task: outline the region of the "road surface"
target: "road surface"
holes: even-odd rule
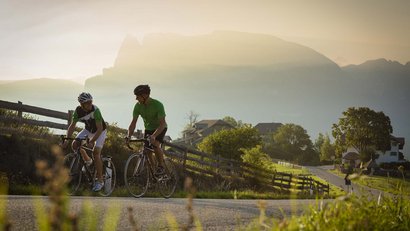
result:
[[[96,214],[99,214],[99,222],[100,230],[103,226],[103,218],[109,208],[115,205],[119,206],[121,209],[120,219],[118,223],[117,230],[131,230],[131,225],[128,216],[128,207],[133,208],[133,215],[138,224],[139,230],[152,230],[165,229],[169,226],[165,217],[168,212],[175,217],[179,224],[187,224],[189,217],[186,207],[187,199],[138,198],[124,197],[70,197],[70,211],[77,214],[86,201],[91,203],[92,207]],[[242,227],[252,221],[259,216],[258,200],[239,200],[217,199],[194,199],[193,206],[193,211],[195,216],[199,217],[203,230],[236,230],[241,224]],[[12,224],[12,230],[38,230],[34,209],[33,200],[41,200],[43,205],[47,205],[48,201],[47,197],[39,196],[0,196],[0,200],[7,200],[7,215]],[[316,200],[265,200],[266,204],[266,215],[272,217],[280,219],[285,216],[300,215],[309,205],[318,206]]]
[[[345,184],[344,178],[341,177],[328,171],[330,169],[334,167],[332,166],[320,166],[316,167],[310,166],[305,166],[312,174],[317,176],[325,180],[329,183],[341,188],[347,191],[347,187]],[[366,195],[366,196],[370,195],[376,197],[380,195],[381,191],[379,190],[356,184],[352,181],[352,185],[351,186],[353,189],[353,193],[354,193],[358,195]]]

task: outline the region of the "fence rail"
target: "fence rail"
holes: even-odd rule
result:
[[[0,108],[10,110],[17,111],[17,117],[0,116],[0,120],[7,122],[13,122],[31,124],[31,125],[40,126],[58,129],[66,130],[68,126],[71,122],[72,111],[70,109],[67,113],[38,107],[28,105],[24,105],[22,102],[14,103],[6,101],[0,100]],[[43,121],[28,119],[23,117],[23,112],[44,116],[68,121],[65,124],[48,121]]]
[[[193,171],[215,176],[217,175],[234,176],[243,178],[250,177],[256,177],[262,182],[271,186],[279,191],[284,191],[289,192],[293,190],[313,194],[311,193],[330,194],[330,185],[322,183],[314,179],[309,175],[298,175],[287,173],[265,170],[253,165],[204,153],[194,149],[171,143],[165,141],[165,145],[170,147],[164,151],[167,155],[180,160],[185,171]],[[202,167],[197,167],[193,165],[199,165]]]
[[[315,180],[311,176],[296,175],[268,170],[246,163],[202,152],[194,149],[168,142],[165,142],[165,154],[180,161],[184,172],[188,171],[195,172],[212,176],[234,176],[238,178],[256,178],[262,183],[281,191],[285,191],[296,190],[302,192],[306,192],[329,193],[330,189],[329,184],[324,184]],[[17,111],[18,117],[0,116],[0,121],[10,122],[25,123],[37,126],[42,126],[66,130],[71,120],[72,111],[62,112],[26,105],[21,102],[15,103],[0,100],[0,108]],[[23,118],[22,113],[24,112],[35,114],[58,119],[67,120],[66,124],[57,123],[48,121],[41,121]],[[126,129],[116,128],[112,129],[119,129],[121,133],[125,133]]]

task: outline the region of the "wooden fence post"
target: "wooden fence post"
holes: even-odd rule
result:
[[[184,150],[184,153],[182,154],[184,154],[183,167],[184,172],[186,172],[186,167],[187,155],[188,151],[186,147]]]
[[[219,175],[220,171],[219,172],[220,164],[220,155],[217,155],[216,171],[216,173],[218,173]]]
[[[22,107],[23,105],[21,101],[18,101],[18,116],[21,120],[22,116]]]
[[[68,111],[67,125],[70,125],[72,121],[73,110],[68,110]]]
[[[289,184],[289,189],[291,189],[292,175],[293,174],[290,174],[289,181],[288,186]]]

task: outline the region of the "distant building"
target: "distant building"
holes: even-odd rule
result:
[[[390,149],[385,151],[385,152],[378,150],[375,152],[380,156],[375,160],[377,164],[384,163],[395,162],[404,161],[404,156],[402,152],[399,150],[402,150],[404,146],[405,142],[405,138],[401,137],[397,137],[391,136],[391,142]]]
[[[377,164],[395,162],[405,161],[404,158],[403,153],[399,150],[402,150],[404,146],[405,142],[405,139],[401,137],[397,137],[391,136],[391,142],[390,149],[385,151],[384,152],[380,150],[376,150],[376,154],[378,154],[378,158],[374,160]],[[346,152],[345,151],[342,155],[343,162],[349,161],[350,162],[354,162],[356,166],[360,163],[359,154],[358,150],[352,147],[349,147]],[[353,158],[354,156],[358,158]]]
[[[192,128],[184,130],[182,133],[182,139],[177,143],[184,143],[190,145],[195,145],[201,142],[204,138],[217,131],[219,131],[225,129],[233,129],[234,127],[230,124],[222,120],[218,119],[219,120],[202,120],[194,124]]]

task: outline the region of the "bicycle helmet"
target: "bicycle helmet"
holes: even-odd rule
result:
[[[92,95],[86,92],[82,92],[78,97],[78,101],[79,103],[83,103],[93,100],[92,96],[90,96]]]
[[[137,95],[148,94],[149,96],[150,92],[150,88],[149,85],[138,85],[134,90],[134,94]]]

